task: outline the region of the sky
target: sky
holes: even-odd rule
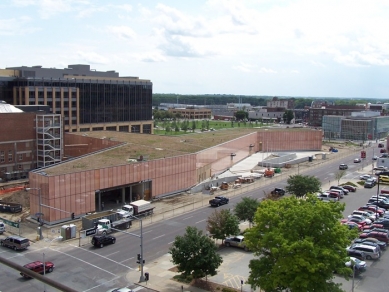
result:
[[[101,0],[0,0],[0,68],[39,65],[48,68],[65,68],[72,64],[88,64],[97,71],[115,70],[121,76],[133,76],[153,81],[153,93],[256,95],[303,97],[335,97],[385,99],[389,98],[389,1],[361,0],[169,0],[162,1]]]

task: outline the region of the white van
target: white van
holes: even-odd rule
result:
[[[352,249],[364,252],[366,255],[366,259],[379,259],[381,255],[379,248],[374,246],[360,244],[356,244],[351,246]]]
[[[4,234],[2,233],[5,232],[5,225],[1,220],[0,223],[0,234]]]

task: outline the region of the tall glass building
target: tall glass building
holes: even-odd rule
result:
[[[105,130],[144,133],[152,133],[152,81],[134,77],[119,77],[118,73],[114,71],[101,72],[90,69],[90,65],[84,65],[76,64],[64,69],[45,68],[41,66],[25,67],[10,67],[5,69],[3,74],[0,73],[0,90],[2,99],[13,105],[48,105],[52,114],[61,114],[65,132],[76,132]]]

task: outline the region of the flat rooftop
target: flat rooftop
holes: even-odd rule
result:
[[[43,171],[49,175],[54,175],[103,168],[131,163],[131,159],[135,160],[143,156],[143,160],[152,160],[194,153],[201,151],[251,133],[265,130],[265,128],[237,128],[233,129],[227,129],[198,133],[193,133],[177,136],[154,135],[107,131],[99,131],[76,133],[71,133],[78,135],[85,135],[89,137],[100,139],[108,139],[127,143],[123,145],[109,150],[103,150],[99,153],[62,163],[56,166],[50,167]],[[271,128],[272,131],[283,131],[286,129],[281,129]],[[291,129],[288,131],[301,131],[307,129]]]

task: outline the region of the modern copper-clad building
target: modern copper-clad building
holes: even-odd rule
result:
[[[187,190],[204,180],[227,169],[234,163],[246,158],[256,152],[268,149],[275,151],[320,150],[322,145],[322,131],[306,129],[293,130],[289,129],[281,130],[271,130],[255,129],[250,132],[241,131],[241,136],[225,135],[219,138],[214,132],[201,134],[204,140],[197,143],[190,136],[169,138],[163,137],[127,133],[107,132],[89,132],[84,135],[66,133],[64,137],[65,143],[65,155],[80,157],[55,166],[30,172],[29,176],[31,190],[30,203],[32,216],[41,211],[44,215],[45,222],[52,224],[69,220],[73,212],[77,218],[89,212],[98,211],[103,201],[110,200],[121,202],[128,202],[139,199],[150,200],[154,198]],[[91,151],[95,151],[94,155],[87,155]],[[39,204],[39,199],[42,205],[40,211]],[[207,145],[207,148],[200,148]]]

